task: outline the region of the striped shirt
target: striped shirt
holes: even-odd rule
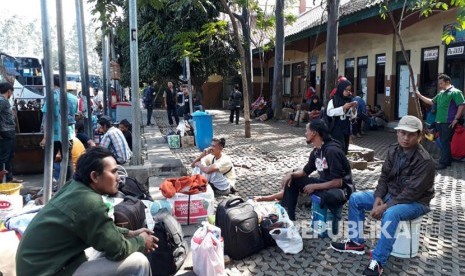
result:
[[[120,129],[115,127],[111,127],[105,134],[100,142],[100,146],[107,148],[112,152],[118,164],[124,164],[128,162],[132,156],[132,153],[123,134]]]

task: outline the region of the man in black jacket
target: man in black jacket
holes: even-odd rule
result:
[[[314,193],[321,198],[321,204],[329,209],[336,215],[335,211],[341,207],[347,200],[354,188],[352,178],[350,165],[339,143],[331,139],[329,135],[329,131],[326,125],[323,121],[318,119],[307,124],[306,131],[306,138],[307,144],[312,144],[314,148],[310,155],[308,162],[302,170],[294,171],[285,175],[282,181],[282,186],[284,192],[281,204],[287,209],[290,220],[295,220],[295,210],[298,196],[301,191],[309,195]],[[318,171],[319,177],[307,177],[314,171]]]
[[[242,94],[239,90],[239,86],[237,83],[234,88],[234,90],[230,95],[229,99],[230,103],[230,123],[233,123],[234,115],[235,112],[236,116],[235,123],[238,124],[239,122],[239,115],[241,106]]]
[[[144,93],[144,97],[143,99],[145,107],[147,110],[147,126],[152,126],[151,119],[152,117],[155,92],[153,81],[154,80],[150,80],[148,84],[148,87],[145,88]]]
[[[330,243],[335,251],[359,254],[365,254],[365,248],[363,234],[363,222],[365,218],[365,211],[371,211],[371,216],[375,219],[381,219],[382,230],[380,238],[375,248],[372,252],[372,259],[362,275],[381,275],[388,258],[392,251],[393,245],[396,239],[395,235],[397,228],[401,221],[413,220],[429,212],[429,202],[434,196],[435,165],[430,155],[419,143],[422,130],[422,122],[414,116],[406,115],[399,122],[397,129],[397,143],[390,146],[375,191],[362,191],[352,194],[349,201],[349,231],[350,237],[347,241]]]
[[[176,125],[180,124],[179,123],[179,119],[176,107],[176,91],[173,87],[173,82],[169,82],[167,83],[168,87],[164,92],[163,96],[164,100],[164,104],[167,111],[168,118],[170,126],[173,126],[173,123],[172,116],[176,117],[175,118]]]

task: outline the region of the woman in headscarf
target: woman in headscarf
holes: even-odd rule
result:
[[[338,83],[336,92],[333,98],[328,102],[327,111],[327,116],[331,117],[332,121],[331,123],[330,130],[332,137],[341,143],[342,148],[346,155],[347,154],[349,145],[349,139],[351,131],[350,128],[351,127],[350,120],[352,118],[356,118],[357,114],[356,109],[357,102],[352,101],[351,92],[351,82],[347,80],[343,80]]]
[[[311,121],[312,120],[320,118],[321,110],[323,105],[318,96],[317,95],[313,95],[310,101],[308,112]]]

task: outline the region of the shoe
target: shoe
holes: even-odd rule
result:
[[[436,166],[436,170],[442,170],[447,168],[447,165],[441,164],[437,164]]]
[[[233,194],[234,194],[238,191],[233,187],[230,188],[230,193]]]
[[[362,138],[362,135],[358,133],[356,136],[356,137],[361,138]]]
[[[375,260],[373,258],[370,262],[370,263],[364,270],[362,275],[367,276],[377,276],[382,275],[383,271],[383,270],[382,266]]]
[[[346,252],[361,255],[365,254],[365,245],[363,244],[358,244],[354,242],[349,239],[347,239],[347,240],[339,242],[331,242],[331,248],[339,252],[345,253]]]
[[[23,183],[24,181],[25,180],[21,180],[19,179],[14,178],[6,182],[15,183]]]

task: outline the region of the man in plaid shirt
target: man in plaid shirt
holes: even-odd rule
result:
[[[129,147],[124,135],[119,128],[113,126],[110,117],[106,116],[102,116],[98,121],[99,132],[104,133],[104,135],[101,140],[100,146],[107,148],[111,151],[118,164],[123,165],[129,163],[132,156],[132,152]]]

